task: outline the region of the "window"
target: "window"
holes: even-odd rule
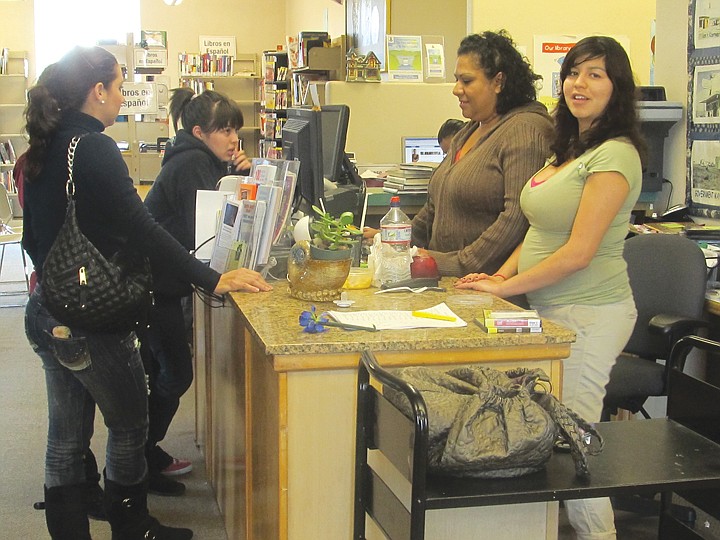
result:
[[[39,75],[46,66],[58,60],[66,52],[76,45],[90,46],[102,41],[114,40],[124,45],[129,32],[139,37],[140,21],[140,0],[129,0],[122,2],[106,0],[35,0],[36,74]]]

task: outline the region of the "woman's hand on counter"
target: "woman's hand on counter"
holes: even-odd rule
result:
[[[257,271],[242,268],[222,274],[220,279],[214,291],[217,294],[222,294],[233,291],[259,292],[272,290],[272,286],[266,282]]]
[[[459,279],[455,282],[454,287],[460,289],[470,289],[494,294],[497,296],[501,296],[500,291],[500,287],[505,280],[503,276],[497,275],[492,276],[485,273],[471,273]]]

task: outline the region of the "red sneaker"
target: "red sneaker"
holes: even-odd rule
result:
[[[186,474],[192,471],[193,467],[192,462],[188,460],[183,459],[173,458],[172,463],[165,468],[160,471],[163,475],[168,476],[178,476]]]

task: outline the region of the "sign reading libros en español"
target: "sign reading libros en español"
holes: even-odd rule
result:
[[[199,39],[200,53],[203,54],[227,55],[234,58],[236,55],[236,40],[235,36],[200,36]]]

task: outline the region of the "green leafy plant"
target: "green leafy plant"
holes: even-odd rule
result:
[[[338,219],[314,205],[313,210],[319,216],[310,225],[314,245],[319,248],[331,250],[350,249],[352,244],[358,240],[362,235],[362,231],[353,224],[354,216],[352,212],[343,212]]]

